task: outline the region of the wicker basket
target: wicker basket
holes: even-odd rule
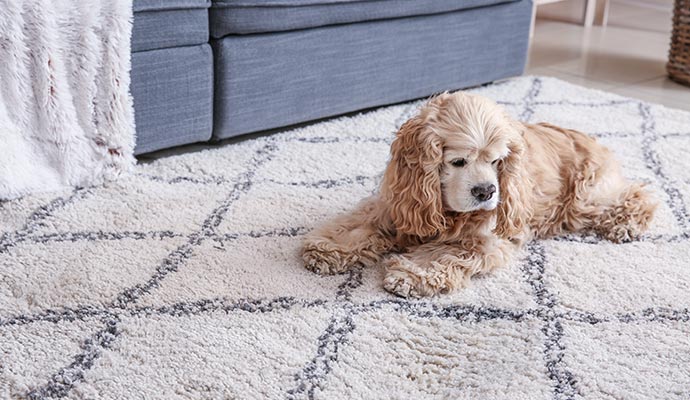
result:
[[[672,37],[667,70],[669,77],[673,80],[686,85],[690,85],[690,0],[675,0]]]

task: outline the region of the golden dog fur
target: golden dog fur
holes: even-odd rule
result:
[[[609,150],[585,134],[543,123],[532,125],[513,120],[498,105],[483,97],[458,92],[434,97],[412,118],[401,127],[391,147],[391,159],[385,172],[379,194],[364,200],[353,213],[338,217],[308,234],[302,252],[306,267],[321,274],[342,273],[357,265],[369,267],[381,262],[386,269],[384,289],[404,297],[419,297],[444,293],[464,285],[472,275],[488,272],[509,262],[513,253],[528,240],[579,231],[593,232],[614,242],[628,241],[638,237],[648,226],[657,206],[642,184],[628,182],[621,175],[620,166]],[[497,193],[490,201],[478,203],[467,193],[469,185],[479,182],[497,182]]]

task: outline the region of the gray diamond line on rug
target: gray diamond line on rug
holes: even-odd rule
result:
[[[656,141],[655,128],[655,121],[650,112],[649,106],[639,102],[639,108],[640,114],[643,118],[641,130],[644,136],[643,145],[644,156],[647,163],[647,167],[656,175],[668,197],[667,201],[679,223],[686,233],[690,232],[690,228],[688,224],[689,216],[687,211],[681,194],[668,178],[662,169],[658,154],[652,148],[652,143]]]

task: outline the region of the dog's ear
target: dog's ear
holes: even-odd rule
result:
[[[440,178],[440,169],[443,157],[443,145],[440,137],[428,127],[425,116],[419,115],[407,121],[399,130],[396,138],[391,146],[391,159],[385,172],[382,187],[382,195],[388,205],[389,215],[398,233],[422,237],[434,236],[445,227],[446,222],[444,218]]]
[[[530,202],[529,198],[530,194],[528,190],[532,186],[528,184],[529,178],[524,167],[525,143],[522,137],[524,126],[516,120],[511,126],[514,130],[511,134],[511,139],[508,145],[510,152],[507,157],[500,161],[498,168],[498,174],[500,201],[497,210],[497,224],[495,230],[497,235],[507,239],[517,238],[526,232],[531,214],[529,206]]]

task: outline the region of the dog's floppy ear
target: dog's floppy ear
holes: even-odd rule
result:
[[[497,224],[494,232],[500,236],[507,239],[520,237],[526,231],[531,215],[529,204],[530,203],[528,190],[530,187],[524,166],[525,143],[522,135],[524,126],[515,120],[511,125],[514,130],[511,135],[511,139],[508,145],[510,152],[499,164],[498,169],[499,192],[501,197],[497,210]]]
[[[446,222],[444,218],[440,178],[440,169],[443,157],[443,145],[440,137],[427,126],[426,116],[419,115],[407,121],[399,130],[396,138],[391,146],[391,159],[385,172],[382,187],[382,195],[387,203],[390,217],[398,233],[422,237],[434,236],[445,227]]]

